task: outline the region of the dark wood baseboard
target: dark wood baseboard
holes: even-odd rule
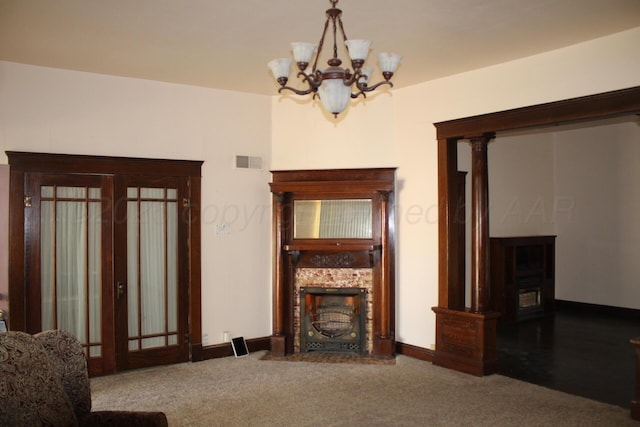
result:
[[[610,316],[614,316],[622,319],[635,320],[640,320],[640,310],[628,308],[603,305],[555,299],[555,309],[567,309],[580,312],[595,314],[602,314]]]
[[[234,354],[232,346],[230,342],[208,346],[202,348],[202,356],[201,360],[205,360],[233,356]],[[246,339],[247,346],[250,352],[255,352],[265,350],[270,350],[271,341],[269,337],[264,337],[260,338]]]
[[[201,343],[197,343],[199,344],[192,344],[190,349],[191,353],[191,361],[194,362],[202,361],[203,359],[203,355],[202,353],[203,347]]]
[[[434,354],[434,350],[429,349],[408,344],[400,342],[396,342],[396,353],[417,359],[429,362],[433,361]]]

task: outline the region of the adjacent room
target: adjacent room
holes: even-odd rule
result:
[[[539,399],[542,425],[590,419],[598,426],[640,419],[640,343],[631,343],[640,333],[639,245],[640,79],[640,3],[634,0],[562,1],[411,1],[317,0],[300,5],[294,0],[216,2],[210,1],[0,0],[0,314],[10,333],[66,329],[81,342],[95,409],[166,413],[169,425],[307,425],[386,424],[406,415],[406,425],[512,425],[528,400]],[[520,251],[529,267],[539,261],[543,283],[527,273],[512,294],[505,276],[496,276],[500,239],[546,239],[545,256],[536,259],[538,246]],[[311,376],[301,369],[317,365],[318,387],[338,409],[350,395],[363,408],[337,419],[338,410],[318,416],[309,401],[291,403],[276,393]],[[305,45],[320,57],[302,61],[292,41],[318,42],[327,21],[325,45]],[[351,38],[348,49],[339,36],[333,50],[332,16]],[[332,104],[328,83],[340,83],[343,104]],[[235,357],[232,339],[247,346],[248,356]],[[489,399],[517,394],[515,407]],[[398,395],[384,415],[385,389]],[[286,405],[296,409],[296,417],[272,409]],[[353,380],[380,394],[347,387]],[[461,412],[447,396],[460,392]],[[558,123],[544,111],[564,112]],[[257,388],[266,398],[258,403],[251,397]],[[354,55],[361,47],[368,70]],[[196,406],[212,408],[196,418]]]
[[[501,373],[569,392],[624,406],[634,386],[632,375],[634,356],[624,336],[633,334],[638,320],[634,305],[635,281],[632,273],[635,269],[637,218],[625,213],[634,211],[638,202],[634,164],[639,157],[637,141],[640,137],[640,123],[637,115],[501,134],[490,147],[491,237],[499,246],[514,236],[541,236],[555,252],[551,275],[553,300],[547,307],[525,307],[521,315],[503,306],[504,315],[499,326],[501,341],[498,346],[502,358]],[[511,299],[516,306],[516,296],[494,289],[496,298]],[[460,147],[461,158],[469,153],[467,147]],[[543,248],[544,243],[534,243],[533,247]]]

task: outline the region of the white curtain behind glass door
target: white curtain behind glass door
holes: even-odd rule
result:
[[[70,332],[88,347],[90,356],[99,356],[101,352],[101,229],[101,204],[99,188],[42,186],[41,191],[41,249],[40,255],[41,273],[41,330],[62,329]]]
[[[177,265],[178,261],[177,242],[178,209],[177,189],[128,187],[127,192],[127,273],[129,350],[132,351],[177,344]]]

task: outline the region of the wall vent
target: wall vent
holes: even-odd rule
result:
[[[241,169],[262,169],[262,157],[257,156],[236,155],[235,160],[235,167]]]

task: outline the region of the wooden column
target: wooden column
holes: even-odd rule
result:
[[[640,420],[640,337],[631,339],[631,343],[634,347],[636,356],[636,365],[635,386],[635,390],[633,399],[631,403],[631,418],[636,420]]]
[[[471,247],[471,311],[475,313],[483,313],[489,310],[490,302],[489,275],[489,213],[488,161],[487,150],[489,141],[493,138],[494,134],[485,134],[481,136],[470,138],[472,153],[472,178]]]
[[[387,250],[392,243],[390,236],[390,230],[388,226],[388,218],[390,218],[389,192],[385,191],[380,191],[380,217],[385,219],[381,224],[381,247],[385,249],[380,252],[380,288],[379,297],[376,302],[378,306],[379,320],[379,335],[374,337],[374,354],[381,357],[392,357],[395,353],[395,344],[394,333],[392,325],[391,310],[385,309],[394,305],[393,290],[394,282],[392,275],[393,271],[390,257],[392,251]]]
[[[457,201],[455,213],[453,218],[457,231],[457,245],[454,250],[460,255],[457,256],[458,264],[458,269],[456,273],[458,278],[456,283],[460,283],[460,291],[458,292],[460,301],[455,308],[460,309],[465,309],[465,291],[464,286],[466,275],[466,261],[465,257],[466,239],[466,228],[467,220],[466,215],[467,211],[466,202],[466,178],[467,172],[463,171],[457,171]]]
[[[286,353],[286,341],[284,313],[284,305],[285,292],[283,288],[286,282],[281,276],[284,274],[284,255],[282,249],[282,244],[284,236],[283,217],[283,204],[284,194],[281,192],[273,192],[273,249],[274,263],[276,267],[273,272],[273,292],[272,296],[274,309],[272,315],[273,333],[271,339],[271,350],[274,355],[284,356]]]
[[[457,166],[458,159],[457,154],[457,147],[458,139],[454,138],[438,139],[438,192],[439,204],[438,208],[439,244],[439,258],[438,307],[460,310],[464,309],[464,277],[458,277],[460,257],[464,258],[464,247],[461,251],[457,249],[459,233],[459,229],[454,222],[453,217],[456,210],[456,205],[458,197]]]
[[[436,348],[432,362],[437,365],[480,376],[492,374],[497,370],[496,339],[496,327],[499,314],[490,312],[489,255],[488,175],[487,144],[494,137],[494,133],[485,133],[479,136],[467,138],[470,142],[472,149],[472,260],[471,307],[467,309],[458,308],[457,305],[464,301],[461,296],[451,300],[450,296],[459,294],[464,287],[464,278],[455,275],[453,262],[464,253],[463,248],[457,248],[457,254],[447,254],[446,261],[448,282],[446,287],[449,298],[442,298],[442,270],[439,302],[441,306],[432,308],[436,315]],[[448,202],[439,208],[446,216],[439,226],[446,227],[455,237],[461,232],[454,227],[455,212],[452,208],[452,200],[458,187],[456,178],[449,162],[444,162],[449,172],[438,176],[446,182],[439,182],[440,188],[448,191]],[[456,248],[453,238],[449,236],[445,241],[451,249]],[[452,158],[451,147],[447,147],[448,157]],[[450,303],[457,302],[456,307]],[[457,279],[452,282],[453,276]],[[443,238],[439,240],[442,245]]]

